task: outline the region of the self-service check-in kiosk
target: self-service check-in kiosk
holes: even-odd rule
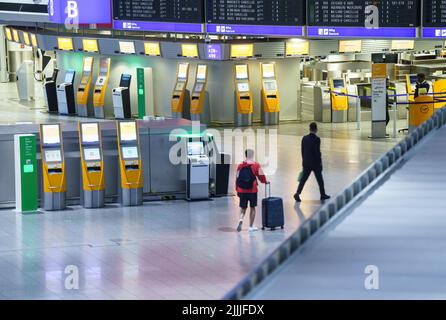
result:
[[[131,114],[130,88],[131,80],[131,74],[121,74],[120,84],[118,88],[113,89],[113,100],[114,114],[116,119],[130,119],[132,115]]]
[[[104,118],[105,116],[104,110],[105,102],[105,95],[109,79],[110,73],[110,64],[111,58],[101,58],[100,62],[100,66],[94,90],[93,101],[94,109],[94,113],[96,118]]]
[[[409,74],[407,75],[406,76],[406,88],[409,102],[413,102],[415,101],[415,97],[414,96],[418,79],[417,75],[415,74]]]
[[[274,63],[261,63],[262,87],[261,93],[262,97],[262,122],[266,125],[277,125],[279,122],[280,105],[279,104],[279,95],[276,76],[276,67]]]
[[[78,123],[79,141],[81,160],[81,204],[86,208],[100,208],[104,206],[105,188],[104,164],[101,135],[100,130],[99,123]]]
[[[198,141],[193,138],[187,141],[188,162],[187,167],[187,200],[203,200],[209,198],[210,164],[209,156],[206,153],[203,141]]]
[[[47,103],[48,111],[50,113],[56,113],[58,112],[57,91],[56,86],[57,78],[59,70],[55,68],[51,77],[45,80],[44,87],[45,98]]]
[[[120,185],[121,189],[120,199],[123,206],[137,206],[142,204],[143,200],[143,179],[142,160],[140,150],[139,135],[136,121],[122,121],[117,122],[118,142],[120,177],[121,181]]]
[[[251,89],[250,88],[249,73],[248,64],[237,64],[235,67],[235,108],[234,112],[235,116],[234,120],[235,126],[248,126],[252,125],[253,106]]]
[[[191,120],[198,121],[206,123],[210,123],[210,112],[209,95],[206,90],[207,82],[208,69],[207,65],[198,65],[196,73],[195,82],[191,98],[190,105]]]
[[[72,115],[76,113],[75,101],[74,96],[74,88],[75,70],[67,70],[65,76],[64,82],[57,86],[57,99],[58,103],[59,113],[63,115]]]
[[[27,101],[34,100],[35,96],[34,76],[33,65],[34,67],[33,61],[29,60],[25,60],[20,66],[17,71],[17,86],[19,98],[21,100],[25,100]]]
[[[171,105],[171,109],[172,117],[181,119],[182,118],[190,119],[190,94],[187,88],[189,72],[190,67],[189,63],[182,62],[178,64],[176,81],[174,89],[172,94]]]
[[[88,117],[88,101],[89,95],[92,79],[92,71],[93,67],[94,59],[93,57],[85,57],[83,61],[83,69],[79,86],[77,90],[77,115],[81,117]]]
[[[62,135],[60,124],[45,124],[40,126],[40,144],[42,164],[43,196],[43,206],[44,210],[52,211],[53,210],[62,210],[66,208],[66,173]]]
[[[347,122],[348,110],[348,101],[347,90],[344,79],[331,79],[330,82],[331,98],[332,120],[333,123],[340,123]]]

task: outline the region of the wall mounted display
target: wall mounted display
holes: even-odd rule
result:
[[[135,54],[135,46],[133,41],[119,41],[119,52],[123,54]]]
[[[340,41],[339,42],[339,53],[360,53],[362,49],[362,41],[360,40],[342,40]]]
[[[37,47],[38,45],[37,38],[36,34],[30,34],[31,39],[31,43],[33,47]]]
[[[28,32],[24,32],[22,33],[23,37],[23,38],[25,45],[30,46],[31,44],[30,37],[29,39],[29,34]]]
[[[12,29],[13,39],[13,41],[18,42],[19,42],[19,39],[18,30],[14,29]]]
[[[107,24],[111,23],[111,7],[110,0],[49,0],[48,5],[49,20],[55,23],[62,24],[68,23],[71,24]]]
[[[199,57],[198,52],[198,48],[197,44],[183,44],[181,45],[182,51],[182,55],[183,57],[192,58],[197,58]]]
[[[414,46],[415,44],[414,40],[392,40],[391,45],[391,50],[394,51],[395,51],[414,50]]]
[[[74,47],[73,46],[73,42],[72,38],[66,37],[59,37],[57,38],[58,44],[58,50],[71,51],[73,51]]]
[[[446,38],[446,0],[423,0],[423,19],[422,38]]]
[[[306,34],[310,37],[328,38],[333,37],[364,37],[387,38],[415,38],[417,35],[417,28],[420,24],[419,4],[419,0],[382,0],[378,1],[366,0],[352,0],[348,1],[338,0],[308,0],[307,17],[308,26]]]
[[[201,33],[203,30],[203,24],[204,20],[203,13],[203,0],[113,0],[113,15],[114,19],[113,26],[116,29],[125,30],[167,32],[190,33]]]
[[[304,33],[302,27],[305,23],[305,0],[259,0],[255,1],[249,0],[241,0],[237,1],[225,0],[206,0],[206,29],[207,33],[220,34],[249,35],[294,36],[300,36]]]
[[[88,52],[99,52],[98,43],[99,42],[95,39],[82,39],[83,47],[83,51]]]
[[[145,55],[150,56],[161,56],[160,43],[158,42],[145,42],[144,45],[144,50]]]
[[[224,59],[223,50],[223,46],[220,44],[207,44],[205,48],[206,59],[209,60],[222,60]]]
[[[12,41],[13,40],[12,37],[12,32],[10,28],[5,27],[5,31],[6,37],[8,41]]]
[[[231,52],[230,57],[234,59],[246,58],[250,58],[253,57],[254,53],[254,48],[253,44],[234,44],[232,45],[231,46]]]
[[[287,41],[285,44],[285,56],[288,57],[292,57],[305,55],[309,55],[309,41],[301,39],[292,39],[294,40]]]

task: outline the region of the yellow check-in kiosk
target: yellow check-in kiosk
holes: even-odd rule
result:
[[[262,122],[266,125],[277,125],[279,122],[279,115],[280,111],[279,96],[276,73],[276,67],[275,63],[271,62],[272,63],[261,63],[262,87],[261,93],[262,99]]]
[[[101,135],[99,123],[83,123],[79,122],[78,125],[81,166],[81,204],[86,208],[100,208],[104,206],[105,190],[104,164]]]
[[[83,69],[81,76],[81,80],[79,86],[77,90],[77,115],[81,117],[88,117],[88,101],[90,89],[92,81],[92,74],[94,59],[93,57],[84,57],[83,62]]]
[[[406,89],[408,96],[408,100],[409,102],[413,102],[415,98],[414,97],[417,81],[417,75],[415,74],[410,74],[406,75]]]
[[[436,99],[434,106],[435,109],[439,109],[445,106],[446,104],[446,79],[439,79],[441,80],[436,80],[433,84],[434,99]],[[442,100],[440,101],[437,100]]]
[[[413,131],[418,127],[428,120],[433,116],[434,112],[434,101],[433,97],[429,95],[423,94],[414,99],[414,103],[409,105],[409,133]]]
[[[234,70],[235,68],[235,99],[234,122],[236,127],[245,126],[251,126],[252,124],[253,105],[251,88],[250,84],[249,73],[249,68],[247,64],[236,64]]]
[[[173,118],[190,118],[190,94],[187,88],[190,64],[186,62],[178,63],[177,72],[175,86],[173,90],[171,102],[171,110]]]
[[[207,65],[199,64],[196,71],[195,81],[191,97],[190,106],[191,120],[195,121],[199,121],[209,123],[210,117],[209,95],[206,90],[208,75],[208,69]]]
[[[96,118],[104,118],[105,116],[104,108],[105,104],[105,96],[108,83],[110,75],[110,66],[111,58],[101,58],[100,63],[97,80],[95,85],[93,99],[94,113]]]
[[[332,123],[340,123],[347,122],[348,112],[348,104],[347,87],[344,79],[330,79],[331,102],[332,116]]]
[[[120,185],[121,189],[120,196],[120,200],[123,206],[135,206],[142,205],[143,199],[143,178],[142,161],[140,149],[139,134],[136,121],[118,121],[117,123],[119,160],[120,176],[121,181]]]
[[[52,211],[57,210],[62,210],[66,208],[66,173],[63,144],[61,128],[59,124],[42,124],[40,127],[40,143],[42,167],[43,195],[42,197],[44,210]]]

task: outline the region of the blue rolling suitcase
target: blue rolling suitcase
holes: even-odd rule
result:
[[[264,229],[267,228],[274,230],[279,227],[283,229],[284,227],[284,209],[283,202],[282,198],[275,197],[271,197],[271,189],[270,184],[265,185],[266,198],[262,200],[262,230],[266,230]]]

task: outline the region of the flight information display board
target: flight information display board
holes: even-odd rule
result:
[[[113,6],[114,28],[124,30],[160,31],[161,32],[185,32],[198,33],[202,32],[202,25],[204,21],[204,5],[203,0],[113,0]]]
[[[288,36],[297,36],[302,35],[302,27],[305,23],[305,18],[306,14],[305,7],[306,0],[210,0],[206,0],[206,14],[207,32],[215,34],[267,35]]]
[[[308,36],[315,37],[371,37],[394,38],[416,38],[416,28],[420,25],[419,0],[381,0],[377,1],[371,0],[308,0]]]
[[[423,0],[423,29],[422,33],[423,37],[428,38],[446,38],[446,0]]]

